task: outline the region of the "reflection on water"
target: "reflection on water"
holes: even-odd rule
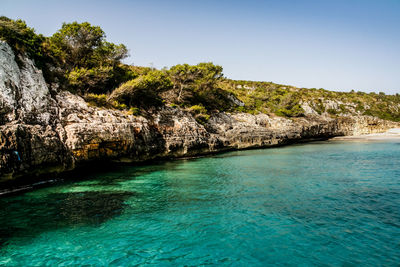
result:
[[[256,265],[260,266],[281,264],[296,265],[396,265],[400,260],[400,150],[396,143],[323,142],[313,144],[293,146],[282,148],[224,153],[213,157],[167,162],[148,166],[122,167],[116,170],[90,176],[86,179],[63,183],[24,194],[0,199],[0,243],[0,265],[129,265],[142,264],[165,265]]]

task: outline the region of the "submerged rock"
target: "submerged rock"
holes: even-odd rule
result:
[[[32,61],[25,56],[20,56],[17,64],[13,50],[4,42],[0,42],[0,180],[14,179],[22,176],[27,182],[35,176],[67,171],[91,161],[102,160],[129,161],[141,161],[161,157],[175,157],[190,156],[232,149],[275,146],[315,138],[326,138],[336,136],[366,134],[383,132],[390,128],[399,127],[398,123],[390,122],[367,116],[350,116],[334,118],[327,116],[319,116],[310,112],[309,117],[290,119],[263,114],[253,115],[245,113],[215,113],[205,125],[199,124],[190,113],[177,108],[163,107],[144,116],[133,116],[123,111],[104,109],[90,106],[80,97],[65,91],[51,92],[46,84],[41,71],[37,69]]]

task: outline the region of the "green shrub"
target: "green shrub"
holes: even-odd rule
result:
[[[117,102],[119,101],[112,100],[110,101],[107,96],[108,95],[102,94],[96,94],[91,93],[84,95],[84,97],[85,101],[89,103],[90,106],[102,107],[107,108],[112,108],[120,110],[126,110],[127,108],[128,107],[124,104]]]
[[[140,113],[140,109],[136,107],[131,107],[128,112],[128,114],[133,115],[139,115]]]
[[[365,110],[365,108],[363,104],[361,103],[357,103],[357,105],[355,109],[356,111],[361,112]]]
[[[111,104],[113,108],[120,110],[124,110],[128,108],[126,104],[121,103],[117,101],[111,101]]]
[[[209,121],[210,115],[206,113],[208,112],[206,108],[201,104],[198,105],[194,105],[189,108],[189,110],[192,114],[198,123],[203,124],[203,125]]]
[[[244,106],[238,106],[236,109],[236,111],[241,112],[245,112],[246,110]]]
[[[344,104],[340,104],[339,107],[339,108],[342,114],[343,113],[348,113],[349,112]]]
[[[325,112],[325,107],[322,102],[321,99],[317,98],[319,99],[314,99],[313,104],[312,106],[315,111],[320,115]]]
[[[3,16],[0,19],[0,39],[7,42],[11,46],[15,53],[27,53],[35,62],[41,68],[46,60],[44,53],[43,42],[45,41],[45,37],[41,35],[37,35],[33,29],[27,26],[25,22],[21,20],[13,20]]]
[[[335,109],[330,108],[326,110],[327,112],[328,113],[332,115],[338,115],[340,112],[339,111]]]
[[[49,44],[55,56],[57,56],[64,63],[63,66],[67,71],[77,68],[90,68],[106,66],[114,66],[119,64],[121,60],[128,55],[126,47],[123,45],[117,45],[106,41],[104,31],[98,26],[94,26],[87,22],[80,23],[76,22],[70,23],[63,23],[62,28],[49,38]]]
[[[287,108],[281,108],[276,111],[275,114],[279,116],[292,117],[299,117],[304,115],[304,111],[301,107],[300,105],[294,105],[293,107]]]
[[[111,86],[110,83],[113,73],[113,67],[100,67],[98,68],[93,68],[89,69],[85,68],[74,68],[71,72],[67,73],[66,77],[69,83],[70,88],[73,92],[77,92],[81,94],[84,94],[89,92],[99,94],[107,92],[108,86]]]
[[[196,115],[195,118],[197,122],[203,125],[205,125],[208,121],[210,119],[210,115],[206,114],[198,114],[200,115]]]
[[[207,113],[207,109],[202,105],[201,104],[199,105],[195,105],[190,107],[189,109],[195,114],[205,114]]]
[[[128,106],[141,107],[158,106],[162,104],[162,100],[158,95],[161,91],[170,89],[172,87],[172,83],[168,76],[164,72],[160,71],[150,71],[145,75],[129,81],[123,84],[118,88],[111,93],[110,99],[118,101],[127,105]]]
[[[193,95],[194,92],[199,92],[207,90],[214,89],[217,82],[222,79],[223,75],[223,68],[218,65],[214,65],[211,61],[206,63],[200,63],[196,65],[183,64],[179,64],[172,67],[167,71],[173,83],[174,87],[177,91],[177,97],[176,101],[180,103],[185,94]]]
[[[132,73],[129,68],[121,66],[121,60],[129,55],[127,49],[123,44],[117,45],[106,41],[104,31],[98,26],[93,26],[87,22],[80,23],[76,22],[70,23],[63,23],[62,28],[58,31],[46,41],[46,47],[54,60],[56,67],[62,70],[67,82],[66,87],[79,94],[92,93],[104,93],[117,87],[119,84],[135,77]]]
[[[100,107],[109,107],[109,104],[107,100],[107,96],[105,94],[101,94],[99,95],[90,93],[84,96],[85,101],[89,103],[90,105]]]

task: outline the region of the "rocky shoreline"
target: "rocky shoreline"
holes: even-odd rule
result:
[[[362,135],[342,136],[333,138],[333,140],[338,140],[357,141],[382,141],[395,140],[399,140],[400,138],[400,128],[394,128],[382,133],[374,133]]]
[[[52,89],[47,86],[40,70],[36,68],[31,60],[21,56],[17,61],[11,48],[4,42],[0,43],[0,180],[7,186],[13,181],[23,181],[29,184],[29,181],[42,176],[50,177],[54,174],[66,172],[93,162],[103,161],[138,162],[162,158],[188,157],[237,149],[271,147],[313,139],[386,132],[387,129],[399,127],[399,123],[391,122],[368,116],[347,116],[337,117],[309,115],[301,118],[290,119],[262,114],[255,115],[244,113],[214,113],[206,124],[199,124],[189,112],[178,108],[167,107],[151,110],[141,116],[134,116],[125,111],[113,110],[89,106],[82,98],[69,92]]]

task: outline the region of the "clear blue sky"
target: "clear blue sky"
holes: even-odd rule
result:
[[[46,0],[0,0],[0,14],[14,19],[19,18],[24,20],[39,33],[51,35],[61,27],[62,22],[85,21],[101,26],[110,41],[124,44],[129,48],[131,56],[126,62],[144,66],[167,67],[180,63],[195,63],[209,61],[222,65],[226,76],[235,79],[270,81],[302,87],[348,91],[352,89],[363,91],[383,91],[387,93],[400,93],[400,0],[293,0],[257,1],[253,0],[241,1],[230,0],[164,1],[148,0],[139,1],[117,0],[110,1],[74,0],[64,1]]]

